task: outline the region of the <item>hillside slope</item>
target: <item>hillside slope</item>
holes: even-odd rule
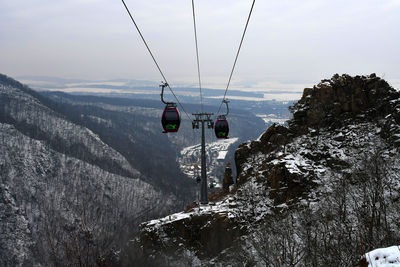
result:
[[[134,233],[139,222],[158,214],[165,213],[176,206],[176,196],[162,192],[143,180],[147,180],[124,156],[104,142],[89,129],[71,122],[64,116],[51,108],[51,102],[28,88],[4,75],[0,75],[0,226],[0,266],[75,265],[84,260],[94,265],[97,258],[107,253],[126,240],[130,233]]]
[[[265,266],[356,266],[365,253],[375,248],[400,244],[400,192],[400,93],[374,74],[354,77],[336,74],[330,79],[324,80],[312,88],[306,88],[301,99],[292,107],[293,117],[288,123],[288,127],[273,125],[257,140],[243,144],[236,150],[235,157],[238,176],[235,189],[210,205],[196,208],[143,224],[139,238],[128,246],[122,258],[122,265],[127,266],[146,264],[153,267],[167,262],[175,266],[201,265],[223,266],[230,265]]]

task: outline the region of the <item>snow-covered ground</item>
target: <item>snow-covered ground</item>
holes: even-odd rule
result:
[[[228,197],[221,201],[214,203],[210,203],[206,205],[201,205],[196,207],[192,210],[188,212],[182,212],[169,215],[163,218],[156,219],[145,223],[144,226],[149,227],[158,227],[162,225],[181,220],[189,218],[195,215],[215,214],[218,213],[226,213],[229,218],[235,217],[234,211],[236,210],[231,208],[237,205],[234,197]]]
[[[284,118],[280,117],[275,114],[257,114],[256,116],[262,119],[265,123],[267,125],[274,123],[283,125],[284,124],[285,124],[288,119],[289,118]]]
[[[225,163],[225,159],[227,155],[229,147],[238,141],[238,138],[230,138],[228,139],[221,139],[215,142],[210,143],[206,144],[206,151],[207,171],[209,182],[213,182],[215,187],[221,187],[222,176],[224,171]],[[197,175],[200,175],[201,159],[201,144],[196,144],[198,145],[190,146],[185,148],[181,151],[178,159],[181,169],[187,176],[191,178],[196,179]]]
[[[368,266],[374,267],[376,266],[391,267],[395,267],[400,266],[400,247],[398,244],[397,246],[393,246],[385,248],[379,248],[369,252],[365,254],[365,257],[368,263]]]

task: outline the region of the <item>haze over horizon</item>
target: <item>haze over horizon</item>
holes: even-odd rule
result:
[[[353,75],[374,73],[385,78],[396,88],[400,88],[400,75],[398,70],[400,39],[400,0],[339,1],[329,2],[320,0],[296,1],[256,2],[253,13],[230,88],[253,91],[299,91],[337,73],[347,73]],[[94,80],[105,80],[126,78],[159,82],[161,78],[123,6],[121,1],[91,0],[71,0],[60,2],[51,2],[43,0],[27,1],[0,1],[0,49],[1,53],[0,72],[12,76],[35,75]],[[171,85],[197,86],[197,75],[194,40],[191,1],[172,0],[167,2],[159,0],[136,2],[132,0],[125,0]],[[224,89],[226,85],[236,52],[252,1],[248,0],[195,1],[202,82],[204,88]]]

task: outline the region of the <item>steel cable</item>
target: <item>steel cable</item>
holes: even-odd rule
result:
[[[203,112],[203,107],[202,88],[201,83],[200,66],[199,57],[198,46],[197,31],[196,26],[195,9],[194,4],[194,0],[192,0],[192,11],[193,15],[194,31],[195,42],[196,50],[197,64],[198,74],[198,78],[200,94],[201,112]]]
[[[233,74],[237,61],[242,44],[246,33],[249,22],[253,9],[255,2],[255,0],[253,0],[253,2],[249,13],[245,27],[240,43],[234,62],[229,78],[224,94],[223,98],[217,112],[217,116],[219,112],[221,108],[221,107],[224,102],[231,80]]]
[[[167,83],[167,87],[168,87],[178,103],[188,118],[190,120],[191,120],[190,116],[188,114],[185,110],[183,106],[169,85],[169,84],[159,65],[149,47],[133,17],[127,6],[124,1],[125,0],[122,0],[123,5],[124,3],[125,8],[127,11],[138,32],[147,49],[151,56],[161,75],[164,80],[165,83]]]

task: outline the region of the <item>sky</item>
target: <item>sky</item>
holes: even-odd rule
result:
[[[299,91],[335,74],[367,75],[373,73],[385,78],[396,88],[400,88],[400,0],[356,0],[350,1],[334,0],[282,0],[276,1],[256,0],[253,13],[232,80],[231,88],[253,91]],[[125,79],[151,80],[159,83],[161,77],[120,0],[67,0],[61,1],[39,0],[0,0],[0,73],[15,77],[25,75],[35,75],[96,80]],[[191,0],[125,0],[171,86],[197,86],[197,73]],[[225,89],[248,14],[253,0],[195,0],[196,14],[202,82],[203,87],[219,89]]]

